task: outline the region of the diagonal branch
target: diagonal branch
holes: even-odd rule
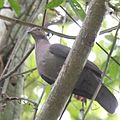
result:
[[[75,39],[76,37],[77,36],[73,36],[67,35],[57,32],[54,31],[41,26],[33,24],[33,23],[28,22],[24,22],[24,21],[13,18],[8,17],[1,15],[0,14],[0,19],[11,22],[11,23],[18,24],[32,28],[34,27],[38,27],[42,29],[46,32],[51,33],[64,38],[71,39]],[[101,33],[98,34],[102,35],[102,34],[110,32],[117,29],[118,26],[114,26],[114,27],[109,28],[105,30],[99,32]],[[72,17],[71,18],[74,20]]]
[[[38,27],[42,29],[46,32],[54,34],[59,36],[62,37],[70,39],[75,39],[76,37],[75,36],[71,36],[67,35],[57,32],[54,31],[41,26],[33,24],[33,23],[28,22],[24,22],[24,21],[13,18],[5,17],[7,16],[0,15],[0,19],[8,21],[15,24],[18,24],[32,28],[34,27]]]

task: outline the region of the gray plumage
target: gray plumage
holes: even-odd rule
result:
[[[67,56],[70,50],[70,48],[62,45],[60,44],[55,44],[51,45],[48,40],[44,33],[41,29],[35,28],[30,31],[30,32],[33,37],[35,40],[35,50],[36,60],[38,71],[41,76],[44,80],[50,84],[53,84],[56,79]],[[94,64],[88,60],[79,78],[78,82],[77,82],[73,91],[73,94],[85,97],[89,99],[91,99],[99,83],[100,82],[101,82],[101,77],[102,71]],[[116,99],[106,86],[101,83],[102,84],[102,86],[95,100],[105,109],[109,112],[112,113],[114,113],[116,108],[118,105],[118,103]],[[80,82],[81,81],[83,82]]]

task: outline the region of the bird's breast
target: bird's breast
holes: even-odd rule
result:
[[[40,75],[41,74],[42,74],[49,78],[49,79],[54,80],[56,79],[60,71],[65,60],[66,59],[64,59],[60,57],[56,56],[48,51],[44,51],[42,52],[38,52],[40,53],[36,55],[36,59],[37,67]]]

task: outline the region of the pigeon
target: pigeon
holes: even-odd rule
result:
[[[44,31],[40,28],[34,28],[28,32],[31,34],[35,41],[35,51],[36,61],[37,67],[39,74],[42,78],[44,80],[51,85],[54,83],[61,69],[63,64],[66,59],[68,54],[69,54],[70,48],[66,46],[59,44],[50,44],[50,43]],[[118,105],[118,104],[117,100],[111,91],[102,83],[101,78],[103,72],[93,63],[91,61],[87,60],[87,61],[82,72],[81,73],[72,93],[73,94],[79,96],[85,97],[86,98],[91,99],[95,92],[100,82],[102,85],[102,86],[95,100],[108,112],[112,114],[114,113]]]

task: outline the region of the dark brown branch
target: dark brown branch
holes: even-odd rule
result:
[[[6,97],[1,100],[0,99],[0,103],[3,102],[11,101],[15,100],[19,101],[23,100],[21,101],[27,101],[35,106],[36,109],[36,105],[37,106],[39,105],[35,102],[29,99],[22,97],[11,97],[7,95],[8,96],[4,96]]]
[[[19,73],[15,73],[10,77],[15,76],[21,75],[25,74],[30,73],[36,70],[37,70],[36,66],[35,68],[33,68],[29,70]]]
[[[27,22],[22,21],[17,19],[11,18],[1,15],[0,14],[0,19],[5,20],[11,22],[15,24],[15,23],[18,24],[33,28],[34,27],[38,27],[42,29],[46,32],[51,33],[60,37],[66,38],[69,39],[75,39],[76,37],[77,36],[64,35],[66,34],[59,33],[51,30],[38,25],[37,25]],[[118,26],[114,26],[114,27],[109,28],[105,30],[102,31],[101,30],[99,34],[102,35],[102,34],[110,32],[117,29]]]
[[[5,20],[11,22],[15,24],[15,23],[18,24],[26,26],[31,28],[36,27],[38,27],[42,29],[46,32],[54,34],[59,36],[62,37],[70,39],[75,39],[75,36],[71,36],[60,33],[54,31],[43,27],[38,25],[33,24],[29,22],[25,22],[17,19],[11,18],[1,15],[0,14],[0,19]]]

